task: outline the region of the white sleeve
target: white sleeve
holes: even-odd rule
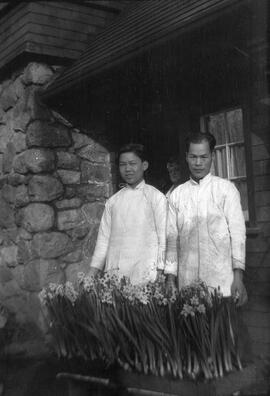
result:
[[[109,201],[105,204],[105,208],[101,220],[96,244],[93,256],[91,262],[90,266],[98,269],[103,270],[105,265],[106,258],[108,250],[109,243],[111,231],[111,206]]]
[[[155,222],[158,240],[158,252],[157,265],[157,269],[162,270],[164,270],[165,251],[166,247],[166,209],[167,203],[166,199],[164,195],[159,194],[157,198],[153,209],[155,218],[154,220]]]
[[[178,238],[177,215],[177,209],[173,203],[171,199],[169,199],[167,207],[168,207],[167,214],[167,226],[166,235],[167,239],[166,256],[164,272],[167,274],[171,274],[177,276],[178,268],[178,253],[177,249],[178,245]]]
[[[228,188],[224,204],[224,212],[227,220],[231,241],[232,257],[232,261],[233,269],[245,269],[245,252],[246,232],[245,221],[241,205],[239,192],[235,186],[231,183],[231,188]]]

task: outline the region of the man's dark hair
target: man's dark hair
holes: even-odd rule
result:
[[[216,140],[214,136],[210,133],[196,132],[197,133],[193,133],[186,137],[185,142],[186,152],[188,152],[190,147],[190,144],[193,143],[202,143],[203,141],[207,141],[209,145],[210,151],[213,152],[216,144]]]
[[[118,160],[119,162],[120,155],[126,153],[131,152],[135,154],[137,156],[143,161],[147,161],[147,156],[148,158],[144,145],[136,143],[130,143],[121,147],[118,154]]]

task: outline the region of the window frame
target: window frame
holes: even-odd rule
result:
[[[245,156],[246,174],[245,178],[247,186],[247,193],[248,207],[249,219],[246,223],[247,229],[247,233],[251,234],[259,232],[258,231],[256,219],[255,204],[254,196],[255,197],[254,181],[253,172],[252,148],[251,141],[251,131],[250,127],[251,123],[250,116],[250,112],[247,106],[242,104],[240,105],[236,105],[232,107],[224,107],[219,110],[206,113],[200,116],[200,128],[202,132],[209,132],[208,126],[207,119],[210,115],[215,115],[229,112],[234,110],[241,109],[242,113],[243,133],[243,141],[244,142],[240,141],[244,148]],[[216,147],[222,146],[226,146],[226,144],[218,145]],[[233,180],[233,178],[228,178],[227,176],[227,180]],[[238,144],[237,142],[233,142],[232,145]],[[238,177],[237,180],[241,180],[241,177]],[[203,121],[203,129],[202,126],[202,119]]]

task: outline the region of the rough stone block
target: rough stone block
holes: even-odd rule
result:
[[[44,64],[40,64],[35,62],[28,64],[28,65],[24,71],[22,78],[22,82],[26,85],[33,84],[42,85],[49,82],[52,78],[54,73],[52,69],[48,66]]]
[[[82,211],[86,217],[88,222],[91,223],[99,223],[103,212],[104,210],[104,203],[100,202],[95,202],[91,203],[88,203],[83,205],[81,209],[82,209]]]
[[[12,186],[7,184],[3,186],[2,191],[2,197],[4,198],[7,203],[14,203],[16,198],[16,187],[14,187]]]
[[[18,255],[17,253],[18,264],[24,264],[38,257],[38,255],[36,251],[34,250],[32,240],[27,240],[20,238],[18,241],[17,246],[18,244]]]
[[[17,99],[16,91],[12,82],[10,82],[6,84],[1,94],[0,100],[2,108],[6,111],[10,108],[14,106],[16,104],[18,97]]]
[[[86,219],[81,210],[82,209],[70,209],[72,210],[67,210],[58,212],[57,217],[57,228],[60,230],[68,230],[85,225],[86,221]]]
[[[52,232],[48,233],[39,233],[33,236],[33,248],[39,257],[44,258],[55,258],[68,253],[71,251],[73,247],[70,238],[66,234],[59,232]]]
[[[100,164],[109,163],[110,161],[110,156],[108,152],[98,151],[95,148],[95,146],[85,146],[78,151],[78,155],[82,158],[94,163],[102,163]]]
[[[13,166],[14,171],[18,173],[24,174],[28,172],[36,173],[45,172],[49,172],[55,169],[55,156],[54,151],[42,149],[34,148],[25,151],[22,153],[16,156]]]
[[[63,184],[78,184],[80,183],[81,173],[77,171],[70,170],[66,170],[62,169],[63,170],[58,170],[57,173],[59,176]]]
[[[57,152],[57,167],[59,168],[75,170],[79,170],[80,168],[80,159],[74,154],[67,152]]]
[[[31,201],[49,202],[62,196],[63,192],[63,186],[59,180],[52,176],[44,175],[36,175],[31,178],[28,187],[28,191]]]
[[[27,240],[31,240],[32,238],[32,234],[23,228],[19,228],[18,233],[18,240],[22,239]]]
[[[78,208],[80,207],[82,202],[80,198],[74,198],[70,199],[64,199],[60,201],[56,201],[55,204],[56,208],[59,209],[71,209]]]
[[[66,263],[72,263],[79,262],[81,260],[82,256],[82,246],[79,246],[78,249],[74,250],[66,255],[65,256],[61,256],[61,261],[65,262]]]
[[[82,184],[77,187],[77,192],[78,196],[86,201],[91,202],[95,201],[99,198],[109,197],[109,192],[108,185],[104,184],[90,183],[87,184]]]
[[[26,150],[26,141],[25,134],[22,132],[16,132],[13,137],[11,141],[15,148],[15,152],[18,153],[22,152],[22,151]]]
[[[72,241],[75,241],[83,239],[88,233],[90,228],[90,225],[88,224],[84,224],[84,225],[77,227],[71,230],[68,230],[66,231],[67,233],[70,237]]]
[[[12,208],[9,205],[1,196],[0,199],[0,227],[5,228],[11,228],[15,226],[14,215]]]
[[[49,230],[53,226],[54,222],[54,211],[52,207],[46,204],[38,203],[31,203],[26,207],[20,210],[20,216],[21,218],[20,225],[28,231],[31,232],[40,232]]]
[[[95,141],[92,139],[88,136],[84,134],[76,132],[72,132],[72,137],[75,149],[79,149],[83,147],[88,145],[94,147]]]
[[[11,246],[3,247],[1,248],[0,252],[1,262],[8,267],[15,267],[17,264],[17,259],[18,247],[15,245],[9,245]]]
[[[13,134],[9,126],[5,125],[0,125],[0,153],[4,153],[6,150],[7,144],[9,143],[12,138]]]
[[[11,270],[4,265],[0,265],[0,282],[3,283],[1,284],[6,283],[13,279],[13,276]]]
[[[23,175],[17,173],[13,173],[8,175],[8,183],[13,186],[18,186],[22,184],[26,184],[27,183],[29,178]]]
[[[30,201],[28,193],[28,190],[26,186],[25,185],[21,185],[16,188],[15,206],[16,207],[22,207],[28,204]]]
[[[88,161],[83,161],[81,166],[82,176],[82,183],[88,183],[90,180],[91,182],[98,181],[102,181],[104,182],[109,181],[110,177],[110,169],[107,164],[107,166],[101,165],[95,165],[91,163]]]
[[[7,143],[6,149],[5,149],[3,157],[3,172],[6,173],[10,173],[12,169],[13,162],[16,152],[16,150],[14,144],[9,142],[10,143]]]
[[[72,144],[69,129],[62,124],[50,123],[40,120],[35,120],[28,125],[26,133],[26,142],[28,147],[32,147],[35,146],[47,148],[68,147]]]

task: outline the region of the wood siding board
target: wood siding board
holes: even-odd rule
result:
[[[248,238],[246,244],[246,248],[247,252],[267,252],[269,249],[269,241],[265,238],[258,237],[256,238]]]
[[[269,342],[268,344],[263,342],[259,342],[253,341],[252,344],[252,351],[254,355],[254,356],[261,357],[259,358],[265,357],[270,355],[270,346]]]
[[[80,35],[86,35],[89,33],[95,33],[97,29],[96,28],[100,26],[93,24],[95,23],[83,23],[75,18],[73,21],[69,21],[63,18],[53,17],[53,19],[48,17],[44,15],[40,15],[40,17],[36,14],[31,14],[31,22],[39,25],[42,30],[43,26],[48,27],[52,29],[58,28],[59,29],[73,32],[80,37]]]
[[[256,217],[259,223],[260,222],[270,222],[270,207],[268,206],[263,206],[256,208]]]
[[[41,38],[42,37],[44,43],[48,43],[46,38],[48,38],[57,45],[62,44],[65,48],[68,41],[69,45],[69,49],[71,47],[76,49],[77,48],[80,50],[85,47],[86,42],[89,34],[80,35],[80,37],[72,31],[67,31],[60,28],[55,28],[44,26],[37,25],[36,23],[30,23],[29,26],[29,33]]]
[[[259,312],[249,311],[245,311],[243,314],[243,318],[247,326],[252,327],[268,328],[270,332],[270,312]]]
[[[253,267],[253,266],[257,268],[267,267],[270,266],[270,254],[269,249],[264,252],[258,251],[260,252],[249,252],[247,256],[247,267]]]
[[[45,14],[34,12],[31,13],[32,18],[38,22],[38,23],[43,24],[43,20],[47,25],[52,26],[57,26],[61,27],[61,24],[64,23],[68,26],[69,25],[71,25],[75,23],[84,27],[89,27],[94,26],[92,27],[100,28],[104,26],[105,24],[105,20],[101,23],[98,22],[95,17],[93,17],[85,15],[83,17],[73,16],[73,18],[67,18],[66,15],[59,15]]]
[[[270,179],[269,175],[265,175],[261,176],[256,176],[254,177],[255,191],[269,191],[270,189]]]
[[[257,267],[248,267],[245,272],[245,279],[250,282],[250,281],[265,282],[270,282],[270,265],[266,267],[257,266],[259,267],[255,268]],[[269,306],[269,310],[270,312],[270,308]]]
[[[26,48],[27,52],[56,57],[61,58],[73,59],[77,59],[79,55],[80,52],[75,50],[76,49],[64,49],[61,47],[44,45],[44,44],[37,43],[33,40],[29,40],[26,44]]]
[[[270,237],[270,223],[268,222],[266,223],[262,223],[258,226],[260,226],[260,229],[262,233],[265,237]]]
[[[27,7],[26,7],[19,9],[17,13],[12,17],[14,18],[9,18],[8,16],[3,20],[1,20],[0,27],[1,42],[3,42],[5,38],[17,31],[17,27],[21,24],[25,22],[26,17],[29,15],[29,11]]]
[[[0,60],[1,65],[4,65],[9,62],[9,61],[20,53],[24,51],[27,47],[27,38],[26,40],[28,33],[26,31],[20,38],[20,39],[15,42],[16,43],[11,44],[9,48],[2,52],[1,57],[1,62]]]
[[[92,53],[89,61],[89,52],[85,52],[84,57],[58,79],[48,91],[54,90],[54,92],[62,90],[62,85],[67,88],[74,84],[74,75],[80,76],[80,80],[85,79],[94,74],[92,70],[101,71],[101,65],[104,69],[109,66],[105,63],[110,61],[110,67],[125,57],[125,59],[129,57],[136,52],[144,50],[158,40],[167,37],[169,33],[175,32],[186,25],[199,18],[203,18],[209,11],[220,10],[224,5],[228,6],[228,2],[205,1],[200,3],[196,2],[192,3],[192,7],[196,4],[194,9],[183,12],[183,8],[179,10],[169,14],[168,18],[165,17],[169,10],[164,9],[164,4],[168,6],[167,2],[162,1],[158,3],[159,8],[156,19],[152,17],[155,13],[153,9],[153,2],[149,3],[150,15],[144,16],[143,33],[139,30],[143,28],[134,22],[129,26],[129,30],[124,34],[122,29],[126,22],[127,24],[128,14],[122,22],[120,17],[118,20],[118,27],[113,35],[113,26],[110,27],[111,30],[106,29],[88,49]],[[181,3],[173,2],[174,6]],[[163,12],[160,11],[163,6]],[[154,19],[156,24],[152,23]],[[101,39],[102,47],[100,44]]]
[[[29,22],[26,22],[22,24],[24,25],[18,26],[18,30],[13,34],[11,34],[9,38],[6,38],[0,46],[1,50],[1,56],[5,56],[5,54],[10,52],[10,47],[18,41],[22,41],[22,37],[23,37],[28,33],[29,27]]]
[[[270,296],[255,296],[251,295],[247,303],[243,308],[244,312],[246,311],[261,312],[269,312],[270,302]]]
[[[270,191],[262,191],[260,192],[256,192],[255,195],[255,203],[256,207],[267,206],[267,204],[270,208]]]
[[[266,160],[270,158],[270,145],[268,144],[259,144],[261,145],[252,146],[252,156],[254,161],[259,160]]]
[[[75,46],[73,41],[72,43],[69,39],[63,38],[57,42],[56,37],[47,35],[46,37],[46,41],[45,41],[44,40],[44,36],[40,34],[38,34],[34,32],[29,32],[28,35],[28,40],[32,42],[34,42],[38,45],[43,46],[45,42],[46,44],[47,47],[56,47],[60,49],[61,47],[64,51],[66,49],[70,50],[74,50],[78,53],[79,53],[85,48],[84,43],[79,42],[78,41],[76,46]]]
[[[253,163],[253,167],[254,175],[265,175],[270,174],[270,159],[265,159],[267,160],[255,161]]]
[[[50,2],[42,3],[44,4],[31,2],[30,7],[31,12],[44,15],[52,16],[56,16],[60,18],[63,18],[67,20],[74,20],[75,16],[80,20],[84,21],[86,24],[89,19],[87,18],[92,18],[97,23],[104,24],[106,17],[106,12],[102,11],[98,14],[95,10],[89,7],[84,7],[77,4],[72,8],[68,7],[63,7],[58,3]],[[69,2],[64,4],[70,4]]]
[[[268,328],[256,327],[250,326],[248,329],[251,339],[258,342],[262,342],[266,344],[270,344],[270,333]]]

